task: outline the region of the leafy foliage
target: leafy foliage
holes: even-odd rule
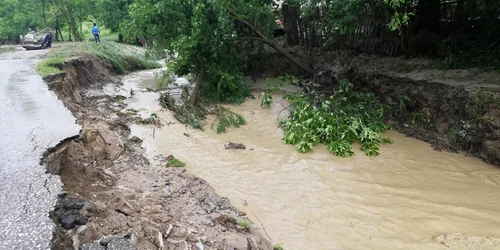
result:
[[[462,30],[457,34],[447,38],[444,42],[446,49],[446,56],[443,62],[444,69],[445,68],[453,69],[471,67],[476,67],[488,70],[495,70],[500,71],[500,43],[498,39],[498,35],[500,31],[500,19],[491,21],[479,31],[474,27]]]
[[[168,161],[167,163],[167,167],[185,167],[185,163],[176,158],[172,156]]]
[[[288,144],[295,144],[299,152],[304,153],[311,151],[315,145],[322,144],[328,145],[328,150],[338,156],[346,157],[354,155],[351,144],[357,142],[361,144],[361,150],[370,156],[378,155],[378,145],[381,143],[389,143],[390,141],[379,134],[389,128],[384,123],[382,119],[384,111],[384,106],[378,102],[374,94],[354,91],[351,84],[344,80],[333,95],[322,101],[316,100],[304,94],[299,95],[295,94],[285,96],[291,102],[292,108],[289,117],[281,122],[284,132],[284,142]]]
[[[97,9],[102,10],[97,13],[98,17],[102,24],[108,28],[113,32],[119,31],[120,23],[124,21],[128,14],[128,7],[134,0],[99,0],[96,5]]]
[[[280,92],[282,87],[287,84],[291,84],[295,79],[296,78],[292,76],[287,74],[287,75],[274,78],[267,78],[266,81],[266,86],[265,88],[267,92],[281,93]],[[270,107],[273,101],[273,96],[265,92],[262,92],[259,97],[262,98],[261,105],[261,107]]]
[[[262,99],[261,103],[261,107],[270,107],[271,103],[272,105],[273,100],[273,96],[264,92],[263,91],[260,95],[260,96]]]
[[[284,250],[284,248],[281,243],[277,243],[273,245],[273,250]]]
[[[246,121],[243,116],[231,111],[228,109],[219,105],[214,108],[215,109],[213,113],[215,114],[216,118],[212,124],[213,129],[215,125],[216,131],[218,134],[222,133],[226,133],[228,128],[233,127],[237,128],[241,126],[246,124]]]
[[[218,134],[227,132],[228,128],[234,127],[237,128],[247,123],[244,117],[218,104],[214,104],[204,100],[196,104],[197,105],[195,109],[188,109],[187,89],[184,89],[183,100],[184,104],[175,104],[175,99],[171,96],[165,93],[160,99],[161,105],[173,111],[176,119],[183,124],[187,124],[196,129],[204,130],[204,121],[208,115],[213,115],[215,118],[210,127],[215,130]]]
[[[21,0],[2,0],[0,3],[0,37],[12,41],[16,41],[19,39],[18,36],[27,32],[28,28],[34,28],[43,25],[43,19],[41,15],[34,15],[33,11],[41,8],[40,2],[33,0],[29,0],[25,1]]]
[[[243,82],[243,72],[247,59],[247,41],[240,37],[249,36],[248,30],[244,29],[238,19],[249,21],[265,33],[270,33],[273,24],[273,20],[269,5],[259,0],[232,0],[228,1],[208,0],[185,1],[177,0],[136,0],[129,7],[130,19],[123,22],[120,29],[125,34],[125,40],[131,40],[143,33],[147,33],[148,37],[158,43],[158,49],[165,49],[174,51],[178,54],[170,60],[168,66],[177,75],[184,75],[191,74],[202,77],[198,78],[201,84],[199,89],[200,97],[212,102],[233,103],[242,103],[245,98],[249,96],[249,89]]]

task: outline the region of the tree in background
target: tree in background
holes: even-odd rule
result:
[[[150,39],[156,41],[161,49],[168,49],[174,51],[178,54],[169,65],[170,70],[179,75],[184,75],[190,73],[196,75],[196,84],[190,100],[192,106],[195,106],[199,95],[213,101],[236,103],[241,102],[248,94],[248,89],[243,83],[243,71],[246,67],[247,55],[252,47],[247,46],[249,42],[256,41],[268,44],[308,71],[312,72],[268,38],[272,33],[275,18],[272,13],[271,1],[265,0],[137,0],[129,6],[130,19],[125,20],[120,26],[126,40],[130,41],[146,32]]]
[[[0,36],[10,42],[19,42],[19,35],[25,34],[29,28],[34,29],[43,25],[43,19],[42,15],[33,15],[39,8],[39,2],[35,0],[2,0],[0,3]]]
[[[111,32],[119,32],[120,24],[127,18],[128,14],[128,5],[132,4],[133,0],[101,0],[96,2],[96,9],[99,11],[96,16],[104,26],[111,30]],[[120,32],[118,35],[118,39],[121,43],[123,40],[123,36]]]

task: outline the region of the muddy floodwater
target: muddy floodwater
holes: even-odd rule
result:
[[[249,100],[240,106],[231,106],[232,110],[244,116],[248,124],[218,136],[207,124],[205,132],[188,128],[176,121],[170,111],[161,110],[157,103],[158,93],[138,91],[136,95],[128,100],[129,106],[138,109],[146,116],[155,111],[165,121],[176,122],[155,131],[155,137],[152,136],[153,127],[138,125],[132,127],[133,134],[144,139],[144,144],[150,157],[172,154],[186,163],[186,168],[196,175],[208,181],[220,195],[228,197],[234,206],[247,213],[258,228],[262,224],[274,243],[281,242],[286,250],[315,249],[319,250],[342,249],[500,249],[500,169],[464,155],[433,151],[428,144],[391,131],[386,134],[395,144],[381,146],[379,157],[368,157],[358,150],[355,156],[350,158],[335,157],[322,146],[315,147],[313,153],[299,154],[293,145],[285,145],[282,141],[282,131],[277,126],[278,113],[287,105],[284,101],[275,101],[269,109],[261,109],[259,100]],[[141,89],[143,82],[154,75],[147,71],[130,75],[124,81],[125,89]],[[224,150],[222,146],[229,141],[246,144],[247,150]]]

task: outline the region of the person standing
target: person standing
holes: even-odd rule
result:
[[[92,34],[94,35],[94,39],[96,44],[100,43],[100,36],[99,38],[100,31],[97,25],[95,24],[97,23],[94,23],[92,29]]]

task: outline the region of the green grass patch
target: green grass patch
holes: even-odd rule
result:
[[[54,74],[62,73],[63,72],[60,68],[64,61],[64,59],[60,57],[56,57],[45,60],[44,60],[37,64],[36,69],[36,70],[40,76],[45,77]]]
[[[242,221],[238,221],[238,225],[246,229],[250,229],[251,226],[249,222],[241,220]]]
[[[108,42],[97,44],[90,42],[80,42],[76,43],[60,43],[58,47],[53,48],[48,55],[49,58],[40,62],[37,66],[37,70],[40,75],[45,76],[55,73],[62,72],[56,67],[52,67],[56,63],[61,63],[65,60],[75,56],[86,54],[96,56],[109,64],[116,73],[123,74],[136,70],[141,70],[152,69],[162,67],[159,63],[155,61],[146,59],[143,48],[112,42]]]
[[[172,158],[168,160],[167,165],[169,167],[185,167],[185,163],[174,157],[172,157]]]
[[[147,60],[142,55],[142,57],[132,52],[128,52],[122,48],[124,46],[118,46],[117,43],[105,43],[101,44],[98,44],[92,48],[91,53],[101,59],[109,63],[117,73],[122,74],[128,73],[130,71],[137,70],[152,69],[161,67],[161,65],[155,61]]]

